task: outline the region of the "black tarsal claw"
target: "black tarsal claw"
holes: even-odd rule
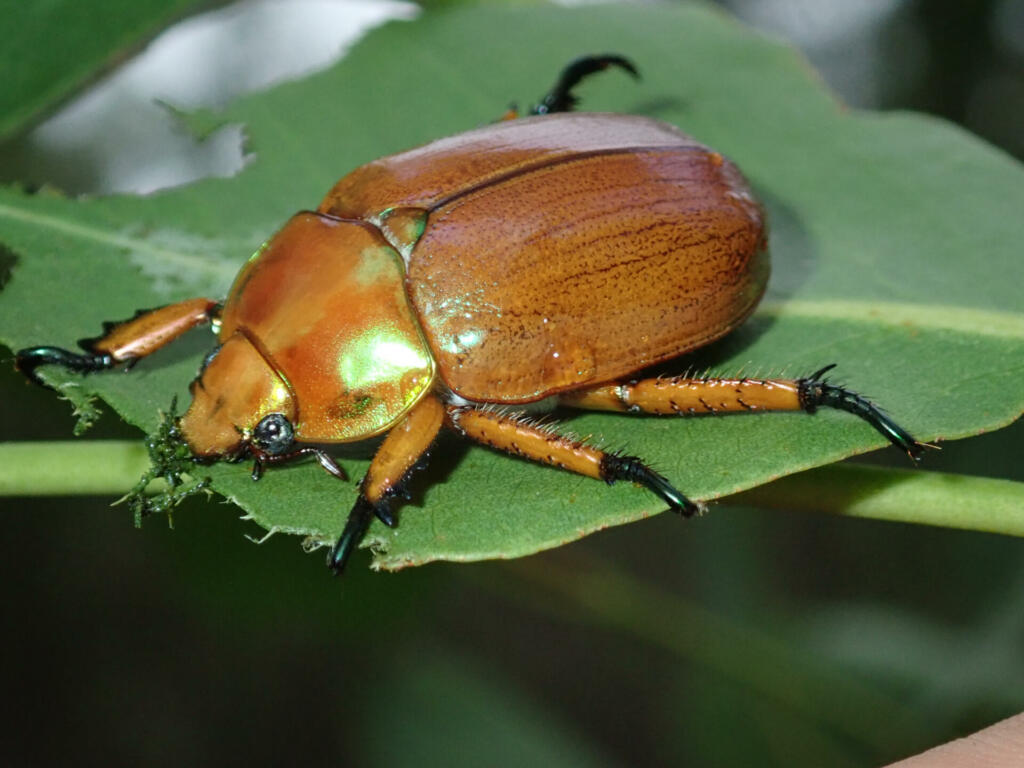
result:
[[[383,499],[372,505],[375,516],[386,526],[390,528],[395,528],[398,524],[397,519],[387,499]]]
[[[361,493],[348,517],[343,530],[337,542],[331,549],[327,558],[327,565],[336,575],[340,575],[343,571],[351,554],[365,534],[375,513],[374,507]]]
[[[564,68],[555,85],[542,101],[531,110],[531,114],[540,115],[571,111],[579,99],[571,92],[584,78],[613,66],[621,69],[636,78],[640,77],[638,70],[632,62],[623,56],[615,54],[584,55],[572,61]]]
[[[829,364],[810,376],[799,380],[798,396],[803,409],[809,413],[814,413],[818,407],[825,406],[848,412],[865,420],[894,445],[905,451],[914,463],[920,461],[924,453],[925,445],[919,442],[908,432],[892,420],[887,414],[868,399],[841,386],[831,384],[822,376],[834,368],[836,364]]]
[[[116,362],[110,355],[100,354],[83,355],[61,348],[45,346],[41,346],[22,349],[15,353],[15,368],[30,380],[41,386],[47,386],[35,371],[42,365],[57,365],[74,372],[87,373],[108,369],[114,366]]]
[[[625,480],[643,485],[668,504],[669,508],[687,517],[691,517],[702,512],[704,507],[692,501],[672,486],[668,480],[653,470],[637,457],[608,453],[601,462],[601,475],[609,484],[617,480]]]
[[[807,380],[823,383],[827,383],[822,378],[826,373],[836,368],[838,364],[833,363],[825,366],[809,376]]]

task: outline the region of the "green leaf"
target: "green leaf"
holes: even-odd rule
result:
[[[740,494],[733,499],[736,503],[760,507],[772,507],[790,511],[798,510],[837,513],[849,516],[904,522],[921,523],[1019,536],[1024,536],[1024,483],[1003,479],[932,472],[920,472],[851,464],[838,464],[796,474]],[[822,498],[822,487],[830,489],[827,497]]]
[[[7,33],[0,54],[0,69],[4,74],[4,85],[0,92],[0,140],[23,129],[114,64],[173,19],[199,3],[195,0],[106,0],[99,11],[93,4],[70,0],[38,0],[31,2],[7,0],[0,9]]]
[[[0,191],[0,229],[4,243],[19,259],[0,305],[1,338],[14,348],[39,343],[66,345],[97,332],[100,322],[191,295],[221,296],[244,259],[296,209],[312,208],[336,179],[361,162],[493,120],[510,100],[537,100],[566,60],[585,51],[620,51],[636,58],[645,78],[639,85],[610,72],[582,88],[587,108],[648,114],[672,122],[734,159],[747,174],[771,213],[774,274],[766,303],[741,330],[678,366],[799,376],[836,361],[842,381],[876,400],[921,440],[951,439],[998,428],[1017,418],[1024,407],[1024,319],[1021,310],[1024,173],[1012,159],[952,126],[920,115],[852,113],[834,101],[796,53],[701,7],[595,7],[580,11],[557,9],[459,9],[376,30],[331,71],[240,100],[219,117],[245,126],[254,160],[236,179],[212,180],[145,198],[121,197],[81,201]],[[376,566],[394,568],[440,559],[459,560],[521,556],[659,512],[662,505],[645,490],[621,484],[613,487],[443,439],[393,532],[375,524],[366,540],[378,547]],[[684,492],[699,499],[716,498],[884,445],[872,428],[842,412],[680,420],[594,414],[572,419],[572,430],[648,458]],[[272,470],[254,484],[245,466],[221,464],[206,469],[216,490],[243,506],[262,527],[331,541],[357,493],[311,464]],[[132,422],[151,430],[175,393],[181,397],[211,339],[197,333],[137,365],[130,376],[44,374],[76,402],[94,391]],[[353,480],[364,473],[373,446],[355,445],[338,454]]]

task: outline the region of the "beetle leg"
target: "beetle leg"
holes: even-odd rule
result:
[[[548,426],[537,425],[522,414],[505,413],[500,411],[450,405],[447,409],[448,424],[461,434],[485,445],[517,456],[605,481],[610,484],[618,480],[626,480],[641,484],[657,495],[672,509],[688,517],[700,511],[700,505],[690,500],[677,490],[664,478],[636,457],[607,452],[555,432]]]
[[[516,103],[512,103],[500,117],[494,122],[505,122],[518,119],[520,116],[519,108]]]
[[[328,554],[327,564],[337,576],[342,573],[351,553],[364,536],[372,519],[374,512],[373,506],[364,496],[360,494],[346,521],[344,528],[338,540]]]
[[[327,564],[336,574],[342,571],[352,551],[364,535],[374,515],[386,525],[393,528],[397,523],[391,505],[391,500],[402,493],[402,484],[412,471],[420,466],[444,421],[444,407],[434,395],[428,395],[410,410],[398,425],[391,429],[378,449],[361,484],[359,497],[350,513],[341,536],[328,555]]]
[[[15,368],[33,382],[41,386],[47,386],[36,372],[37,368],[43,365],[58,365],[68,370],[81,373],[86,373],[104,370],[111,367],[115,364],[112,358],[108,355],[83,355],[60,348],[47,346],[39,346],[19,350],[15,355]]]
[[[920,458],[925,447],[869,400],[841,386],[830,384],[823,376],[835,366],[831,364],[802,379],[719,378],[652,378],[625,383],[611,384],[559,396],[559,403],[574,408],[669,415],[692,415],[738,412],[802,410],[810,414],[824,406],[846,411],[865,420],[892,443],[903,450],[916,462]]]
[[[262,452],[255,453],[253,468],[251,474],[252,480],[257,481],[262,477],[265,466],[288,462],[297,458],[311,455],[316,457],[322,468],[334,477],[344,481],[348,480],[347,474],[328,453],[321,449],[310,447],[304,447],[282,454],[273,455]]]
[[[563,69],[557,82],[542,100],[530,110],[530,115],[539,115],[571,111],[579,99],[571,92],[581,81],[592,74],[602,71],[612,65],[629,73],[635,78],[639,78],[639,72],[630,60],[622,56],[613,54],[583,56],[573,60]]]
[[[110,368],[120,363],[131,364],[173,341],[192,328],[213,320],[220,311],[220,303],[204,298],[194,298],[152,310],[140,311],[131,319],[118,323],[104,323],[104,336],[78,341],[87,354],[80,354],[56,347],[43,346],[27,348],[18,351],[15,356],[15,367],[37,384],[44,385],[35,370],[40,366],[54,364],[76,372],[88,373]]]

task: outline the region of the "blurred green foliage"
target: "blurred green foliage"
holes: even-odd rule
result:
[[[0,90],[0,140],[23,131],[43,117],[57,105],[96,78],[100,73],[122,61],[134,50],[173,20],[200,6],[214,4],[197,0],[106,0],[100,5],[69,0],[48,0],[37,2],[0,1],[0,15],[8,32],[0,49],[0,69],[4,74],[3,86]]]

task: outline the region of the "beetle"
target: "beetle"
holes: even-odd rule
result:
[[[770,269],[764,212],[735,164],[668,124],[645,117],[572,111],[575,87],[587,76],[611,66],[638,74],[630,60],[611,54],[583,57],[569,63],[548,95],[524,118],[510,112],[501,121],[368,163],[339,180],[316,209],[298,212],[243,266],[224,301],[202,298],[181,301],[105,327],[104,336],[79,342],[86,354],[43,345],[16,352],[17,367],[41,384],[35,368],[50,364],[85,373],[133,363],[202,324],[212,324],[219,340],[190,386],[192,399],[179,428],[195,460],[254,459],[253,479],[267,466],[311,455],[339,479],[345,475],[323,446],[384,435],[327,564],[339,574],[374,516],[394,527],[396,497],[443,427],[502,452],[609,482],[638,482],[686,517],[701,508],[638,457],[605,451],[537,424],[528,414],[557,407],[677,415],[837,408],[863,418],[916,461],[923,446],[866,398],[824,379],[830,365],[802,379],[643,377],[638,372],[718,340],[748,318],[764,292]]]

